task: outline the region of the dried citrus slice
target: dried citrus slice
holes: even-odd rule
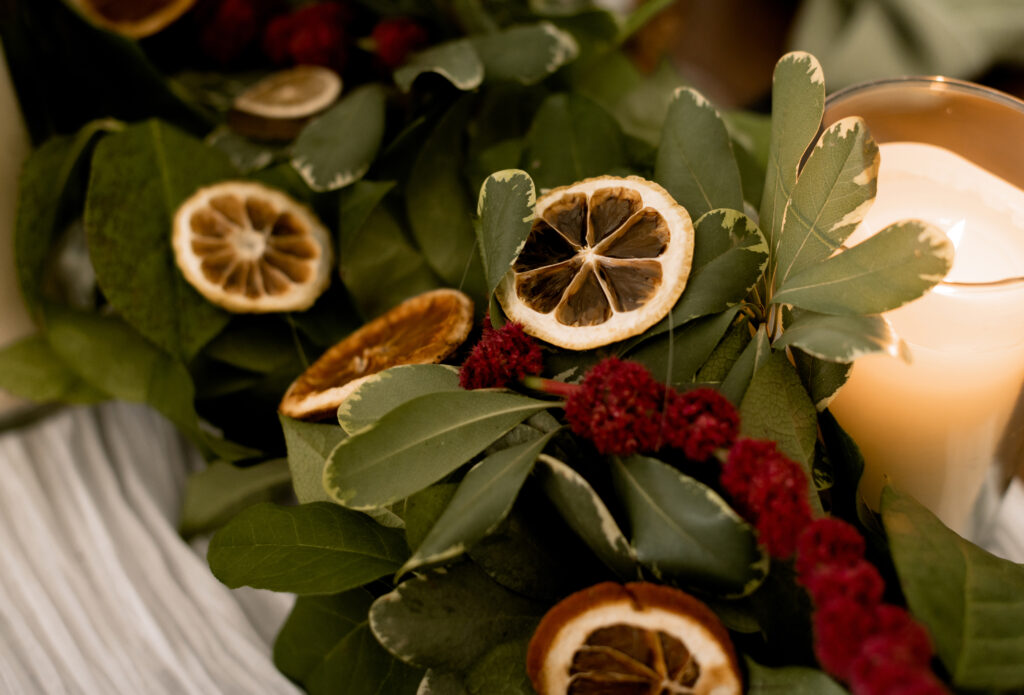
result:
[[[264,140],[287,140],[295,137],[311,118],[335,102],[341,92],[342,81],[335,71],[320,66],[305,65],[273,73],[255,83],[236,96],[228,115],[228,122],[232,129],[248,137]]]
[[[143,38],[158,32],[176,20],[194,5],[197,0],[65,0],[92,23],[131,38]]]
[[[473,322],[473,303],[464,293],[452,289],[438,289],[414,296],[369,322],[329,349],[289,386],[279,406],[279,412],[295,419],[317,420],[335,416],[338,408],[348,395],[370,376],[393,366],[438,363],[454,352],[467,338]]]
[[[537,201],[535,223],[513,266],[497,288],[497,297],[509,318],[521,323],[527,332],[556,346],[579,350],[598,347],[641,333],[665,316],[684,290],[692,262],[694,234],[691,217],[661,186],[638,177],[619,178],[603,176],[553,190]]]
[[[685,592],[666,586],[643,582],[623,584],[605,582],[571,595],[556,605],[545,615],[531,639],[527,656],[527,672],[539,695],[664,695],[685,693],[699,695],[741,695],[742,687],[736,656],[727,632],[710,608]]]
[[[309,208],[280,191],[255,182],[226,181],[198,190],[179,207],[174,217],[172,243],[177,264],[187,281],[210,301],[233,312],[256,313],[303,310],[309,308],[329,284],[332,263],[329,233]]]

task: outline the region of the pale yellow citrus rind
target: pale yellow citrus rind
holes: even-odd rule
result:
[[[329,285],[333,264],[330,234],[311,209],[283,192],[253,181],[224,181],[198,190],[177,209],[173,221],[172,244],[176,263],[186,280],[191,285],[210,302],[235,313],[266,313],[307,310]],[[242,200],[252,198],[268,203],[278,216],[288,214],[302,229],[315,251],[311,257],[296,262],[305,264],[309,276],[301,282],[292,282],[286,292],[276,294],[265,293],[255,297],[239,292],[228,291],[221,284],[210,279],[203,271],[203,257],[193,249],[194,234],[191,222],[193,215],[202,210],[210,209],[210,200],[224,195],[237,197]],[[248,248],[248,244],[238,241],[235,247],[240,259],[256,260],[261,252],[259,248]],[[268,230],[247,229],[234,225],[235,233],[258,241],[260,235],[266,236]]]
[[[634,310],[614,313],[610,319],[597,325],[569,326],[558,321],[554,312],[540,313],[526,304],[516,291],[516,272],[511,268],[496,287],[496,296],[507,317],[522,324],[525,331],[535,337],[556,346],[573,350],[593,349],[638,335],[664,318],[676,303],[686,286],[693,259],[694,229],[689,213],[658,184],[636,176],[623,177],[601,176],[551,190],[537,201],[536,216],[541,218],[548,206],[559,201],[568,194],[584,193],[589,198],[597,191],[604,188],[627,188],[641,194],[641,208],[653,208],[664,218],[672,234],[667,249],[656,259],[661,263],[663,283],[654,296],[643,306]]]

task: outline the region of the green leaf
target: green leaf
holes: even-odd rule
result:
[[[304,503],[331,500],[323,486],[323,470],[327,459],[333,450],[347,435],[339,425],[312,423],[289,418],[279,414],[287,451],[287,457],[294,491],[299,502]]]
[[[957,688],[1004,690],[1024,688],[1024,630],[1024,566],[1001,559],[968,542],[949,529],[934,515],[910,496],[888,485],[882,492],[881,512],[893,559],[903,592],[914,616],[928,628],[938,654]]]
[[[437,287],[439,282],[423,256],[408,240],[405,232],[389,208],[377,204],[383,196],[394,184],[359,181],[342,191],[338,238],[338,261],[341,278],[363,317],[369,319],[378,316],[405,299]]]
[[[568,33],[559,29],[548,21],[530,25],[520,24],[493,34],[472,37],[470,40],[485,68],[486,81],[513,81],[528,85],[535,84],[577,57],[579,49],[575,39]]]
[[[382,85],[371,83],[356,88],[307,125],[295,141],[292,152],[291,164],[313,191],[333,191],[349,185],[364,176],[375,158],[384,134],[385,118],[385,93]]]
[[[263,374],[269,374],[292,368],[293,373],[300,373],[304,366],[289,325],[277,316],[254,316],[236,315],[228,326],[203,349],[203,355],[238,368]]]
[[[418,548],[426,538],[437,521],[441,517],[459,486],[455,483],[437,483],[414,494],[404,501],[404,509],[405,529],[407,545],[411,548]]]
[[[826,674],[820,670],[797,666],[790,666],[775,668],[763,666],[746,657],[748,680],[747,695],[846,695],[847,691]]]
[[[733,322],[725,335],[699,370],[695,377],[697,383],[720,386],[729,374],[752,339],[751,333],[752,325],[746,316],[742,315]]]
[[[777,244],[777,258],[774,271],[774,288],[781,289],[793,275],[815,267],[837,249],[860,223],[875,198],[880,157],[877,146],[860,118],[846,118],[832,125],[822,134],[799,175],[785,211],[781,235]]]
[[[291,613],[279,632],[274,645],[274,662],[280,671],[293,680],[302,684],[310,695],[329,695],[343,689],[346,695],[415,694],[423,673],[397,660],[376,642],[369,630],[368,613],[374,597],[364,589],[355,589],[333,596],[298,597]]]
[[[201,430],[193,402],[195,390],[191,376],[183,364],[145,340],[129,326],[116,318],[75,312],[52,307],[47,312],[47,338],[56,355],[91,386],[119,400],[149,404],[179,428],[181,432],[199,446],[204,455],[209,458],[218,457],[231,460],[252,455],[259,452],[241,450],[235,451],[233,446],[215,440]]]
[[[638,566],[634,552],[611,512],[585,478],[566,464],[550,456],[543,454],[538,458],[544,465],[537,467],[536,473],[546,494],[565,521],[604,564],[622,579],[638,579]]]
[[[729,132],[740,173],[745,201],[756,210],[760,207],[766,172],[771,135],[771,115],[741,109],[728,111],[722,114]]]
[[[278,159],[282,148],[251,140],[237,133],[228,126],[220,126],[205,137],[206,144],[224,153],[235,167],[243,174],[249,174],[266,168]]]
[[[909,361],[910,355],[908,346],[895,332],[887,319],[879,315],[863,316],[836,316],[802,311],[773,344],[777,350],[787,346],[796,347],[813,356],[835,362],[851,362],[864,355],[881,352]]]
[[[646,365],[657,380],[676,386],[680,386],[691,383],[698,370],[706,361],[727,331],[735,318],[738,308],[734,307],[718,314],[702,317],[653,340],[648,341],[626,353],[628,358]]]
[[[840,426],[830,412],[826,410],[819,414],[819,423],[833,483],[830,495],[830,514],[852,522],[856,522],[861,499],[858,493],[858,485],[864,470],[864,460],[856,443]]]
[[[428,669],[421,681],[417,695],[470,695],[461,676],[451,672]]]
[[[954,251],[951,241],[937,227],[918,221],[905,221],[887,227],[860,244],[817,263],[789,277],[779,288],[772,302],[788,304],[823,313],[850,315],[882,313],[918,298],[942,280],[952,266]]]
[[[761,324],[757,329],[755,336],[746,346],[723,381],[720,390],[734,405],[739,406],[750,384],[752,377],[764,364],[772,353],[765,325]]]
[[[383,416],[397,407],[420,396],[446,391],[460,390],[458,369],[447,365],[430,364],[426,365],[404,365],[390,368],[372,375],[360,384],[346,399],[338,409],[338,419],[343,429],[349,434],[353,434],[379,421]]]
[[[105,393],[85,380],[57,354],[44,335],[31,335],[0,349],[0,387],[14,395],[37,402],[92,403],[103,401],[108,397]]]
[[[106,137],[96,146],[85,208],[85,221],[91,257],[102,292],[119,314],[145,337],[169,353],[185,360],[191,357],[227,324],[230,315],[208,302],[188,284],[177,267],[171,245],[172,218],[178,206],[199,187],[238,176],[235,170],[223,155],[167,124],[152,120],[127,127],[123,132]]]
[[[229,587],[247,586],[303,595],[340,593],[360,586],[397,570],[409,554],[401,531],[381,527],[365,515],[328,503],[318,502],[291,507],[262,503],[249,507],[219,530],[211,539],[207,559],[215,576]]]
[[[536,200],[536,194],[533,182],[528,173],[518,170],[503,170],[490,175],[481,187],[478,201],[477,214],[480,220],[477,230],[478,245],[484,268],[488,293],[493,292],[521,251],[531,230]]]
[[[462,672],[468,669],[494,647],[517,638],[529,638],[546,608],[544,604],[528,600],[505,589],[490,579],[472,563],[461,563],[442,571],[429,572],[404,581],[394,590],[376,600],[370,610],[370,627],[381,644],[397,657],[410,664],[446,671]]]
[[[449,560],[460,555],[497,527],[510,512],[518,494],[539,455],[553,435],[553,433],[496,452],[472,467],[461,482],[444,512],[434,525],[427,536],[399,572],[400,576],[415,569]]]
[[[695,220],[713,209],[724,208],[734,210],[743,210],[743,196],[740,175],[725,125],[719,113],[705,97],[692,88],[682,87],[677,89],[666,119],[655,165],[654,178]]]
[[[769,157],[759,215],[760,224],[773,250],[779,247],[785,209],[796,180],[798,167],[805,152],[818,133],[824,109],[825,86],[823,72],[817,58],[805,52],[786,53],[777,63],[773,75],[771,134]]]
[[[78,206],[83,186],[82,175],[98,135],[123,128],[119,122],[106,119],[87,123],[76,135],[53,137],[30,154],[22,166],[18,186],[18,203],[14,242],[15,265],[22,294],[30,310],[35,313],[39,308],[47,263],[57,238],[67,220],[80,212]]]
[[[471,695],[535,695],[526,670],[528,639],[521,639],[496,645],[476,662],[466,675],[466,688]]]
[[[463,140],[474,101],[473,96],[465,96],[450,108],[427,139],[415,160],[405,189],[406,209],[413,237],[429,265],[447,285],[461,288],[476,299],[486,295],[482,264],[475,250],[476,236],[472,221],[474,213],[471,197],[462,177],[464,158]]]
[[[624,171],[628,165],[621,133],[615,120],[596,103],[585,97],[571,93],[557,93],[548,97],[537,110],[526,140],[526,167],[538,188],[545,189],[566,185],[591,177]]]
[[[793,366],[789,362],[784,351],[777,351],[755,372],[740,406],[741,433],[746,436],[777,441],[780,451],[801,464],[809,474],[813,459],[817,434],[817,413]]]
[[[750,594],[764,579],[768,570],[768,559],[758,545],[755,531],[710,488],[658,460],[640,456],[633,456],[624,460],[615,459],[612,470],[614,482],[628,513],[632,530],[632,543],[639,561],[652,570],[660,579],[673,581],[721,595],[736,596]]]
[[[804,386],[819,412],[823,411],[828,405],[842,386],[848,379],[852,369],[852,364],[848,362],[829,361],[811,355],[799,349],[791,351],[799,375]]]
[[[362,509],[383,506],[404,498],[439,480],[468,461],[527,417],[548,407],[551,403],[509,393],[480,390],[441,392],[413,399],[389,412],[374,426],[340,443],[332,453],[324,472],[324,485],[333,499],[351,508]]]
[[[281,492],[289,488],[291,478],[287,462],[283,459],[275,459],[247,467],[240,467],[221,461],[215,462],[204,470],[190,476],[187,482],[179,526],[180,532],[186,536],[213,530],[222,525],[243,509],[255,503],[270,501],[280,496]]]
[[[466,91],[474,90],[482,83],[484,76],[484,65],[469,39],[459,39],[438,44],[420,52],[412,54],[405,63],[394,71],[393,78],[397,86],[404,92],[409,92],[417,77],[425,73],[435,73],[443,77],[459,90]]]

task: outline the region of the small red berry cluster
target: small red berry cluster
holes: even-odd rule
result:
[[[547,379],[527,378],[524,383],[565,399],[565,416],[573,432],[590,440],[599,452],[620,455],[657,451],[665,445],[682,450],[690,460],[705,461],[715,455],[724,457],[719,481],[738,512],[753,524],[765,549],[773,557],[785,561],[794,557],[798,580],[813,600],[814,653],[824,670],[850,685],[854,695],[941,695],[949,692],[931,671],[932,647],[927,631],[902,607],[883,603],[884,581],[875,566],[865,559],[865,540],[853,526],[836,518],[814,518],[808,500],[810,480],[801,466],[779,451],[775,442],[737,437],[739,417],[731,403],[715,390],[704,388],[681,393],[656,381],[642,365],[609,357],[591,368],[578,385]],[[518,324],[510,323],[497,330],[487,328],[459,374],[465,388],[504,387],[542,371],[539,350]]]
[[[207,56],[222,65],[234,64],[257,47],[277,66],[319,65],[343,72],[355,41],[356,12],[351,3],[345,0],[331,0],[307,3],[290,10],[282,0],[207,0],[197,9],[202,49]],[[428,39],[427,30],[408,17],[386,17],[375,21],[367,45],[385,68],[392,69],[404,63],[410,53],[426,45]]]

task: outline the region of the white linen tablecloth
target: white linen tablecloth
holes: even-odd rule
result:
[[[289,610],[293,597],[251,590],[230,591],[214,578],[205,563],[203,542],[194,548],[180,538],[175,527],[188,472],[202,465],[201,459],[165,420],[144,406],[115,402],[58,411],[33,424],[0,435],[0,545],[0,694],[141,695],[293,694],[300,691],[276,670],[271,659],[272,638]]]

